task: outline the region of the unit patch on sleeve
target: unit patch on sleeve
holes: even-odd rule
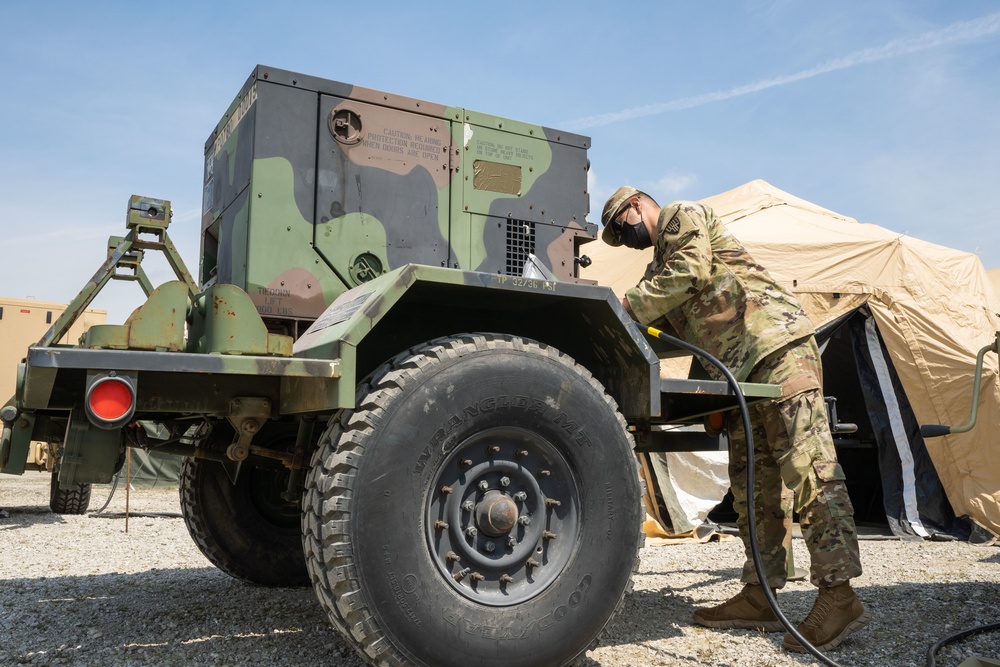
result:
[[[665,227],[665,231],[667,234],[674,235],[678,234],[680,230],[680,222],[676,213],[668,222]]]

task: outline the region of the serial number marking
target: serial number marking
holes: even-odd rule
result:
[[[347,320],[363,305],[370,295],[370,293],[365,293],[342,303],[338,303],[323,313],[323,315],[312,324],[308,331],[314,332],[321,330]]]
[[[495,276],[494,281],[497,285],[504,286],[508,286],[543,291],[556,291],[557,282],[514,276]]]
[[[394,571],[389,571],[388,577],[393,597],[398,607],[411,622],[418,627],[422,625],[422,621],[407,601],[406,594],[412,594],[412,590],[410,591],[405,590],[404,585],[410,587],[412,583],[409,578],[413,575],[405,575],[401,584]]]

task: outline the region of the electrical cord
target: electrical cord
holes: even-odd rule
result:
[[[107,508],[114,496],[119,482],[120,476],[120,472],[115,473],[109,494],[105,502],[94,514],[99,514],[103,512]]]
[[[754,487],[754,458],[752,431],[748,406],[738,382],[729,370],[717,359],[706,351],[652,327],[648,327],[646,332],[706,360],[723,374],[737,400],[741,415],[746,438],[746,448],[749,465],[747,467],[747,484],[748,494]],[[768,585],[762,585],[767,581],[757,539],[756,520],[754,502],[747,502],[749,541],[754,567],[766,599],[769,605],[785,628],[806,650],[823,663],[831,667],[842,667],[822,653],[804,638],[782,612],[773,593]]]
[[[942,639],[929,647],[927,653],[927,658],[926,663],[927,667],[936,667],[937,664],[935,655],[941,648],[950,643],[978,633],[989,631],[1000,630],[1000,622],[999,622],[966,629]]]
[[[89,514],[90,518],[108,518],[115,519],[125,516],[125,512],[115,512],[105,513],[106,509],[112,501],[121,478],[121,470],[114,475],[108,497],[102,506],[95,512]],[[182,514],[174,512],[130,512],[129,515],[133,517],[152,518],[181,518]],[[136,472],[142,469],[141,465]]]

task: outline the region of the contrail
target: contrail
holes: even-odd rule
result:
[[[574,131],[604,126],[621,121],[664,113],[670,111],[685,110],[758,92],[837,71],[947,45],[967,43],[1000,31],[1000,12],[969,21],[957,22],[942,29],[926,33],[917,37],[896,39],[884,45],[860,50],[839,58],[829,60],[817,66],[794,73],[739,86],[727,90],[713,92],[666,102],[634,107],[619,111],[585,117],[559,124],[569,130]]]

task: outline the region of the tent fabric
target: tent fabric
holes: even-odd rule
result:
[[[919,432],[919,426],[893,367],[885,361],[888,354],[869,311],[863,307],[849,322],[861,388],[878,449],[878,463],[882,481],[883,503],[887,521],[893,533],[899,536],[928,537],[932,535],[945,534],[966,540],[970,534],[970,526],[956,518]]]
[[[873,224],[864,224],[794,196],[758,179],[732,190],[703,200],[773,277],[797,296],[817,328],[866,304],[917,422],[959,425],[968,421],[976,352],[993,341],[1000,326],[1000,305],[989,278],[977,256],[905,236]],[[970,432],[925,440],[924,444],[955,514],[968,516],[993,532],[1000,532],[1000,437],[993,426],[1000,423],[1000,371],[996,354],[985,355],[977,427]],[[619,295],[639,281],[651,256],[651,250],[639,252],[594,242],[583,249],[594,262],[582,276],[612,287]]]
[[[719,502],[729,486],[728,473],[728,456],[726,452],[693,453],[689,452],[670,452],[650,457],[642,463],[650,469],[647,473],[647,495],[659,489],[658,503],[662,503],[662,508],[652,513],[675,534],[684,534],[695,530]],[[655,504],[652,498],[647,498],[647,504]]]
[[[130,448],[131,461],[129,478],[133,486],[140,487],[177,487],[179,483],[181,465],[183,458],[179,456],[160,453],[154,450],[145,450],[138,448]],[[124,467],[121,472],[121,479],[124,480],[126,473]]]
[[[995,296],[1000,297],[1000,267],[989,270],[987,273],[993,288],[993,292]]]

